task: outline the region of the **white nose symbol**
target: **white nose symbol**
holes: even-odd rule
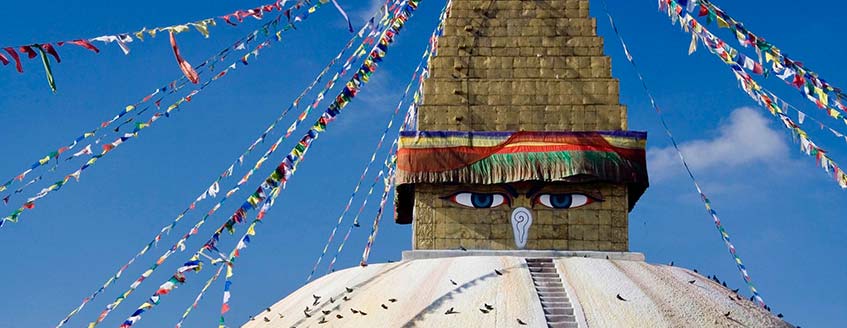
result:
[[[532,215],[530,211],[522,206],[514,209],[511,215],[511,224],[512,224],[516,247],[520,249],[524,249],[528,240],[530,226],[532,223]]]

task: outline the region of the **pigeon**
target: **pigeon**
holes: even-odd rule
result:
[[[723,283],[722,281],[722,286],[726,288],[728,288],[728,287],[725,281]]]
[[[673,267],[674,265],[674,261],[671,261],[669,264],[669,266]]]
[[[458,284],[454,281],[455,280],[450,279],[451,284],[455,286]]]
[[[358,221],[357,221],[353,223],[353,226],[358,228],[359,226],[360,228],[360,225]]]
[[[388,299],[388,301],[393,303],[397,302],[397,299],[393,298],[389,298],[391,299]]]
[[[359,310],[359,314],[363,315],[364,316],[368,315],[366,312]]]
[[[267,308],[266,309],[267,312],[271,312],[271,308],[269,307]]]
[[[484,303],[484,305],[485,309],[489,310],[493,310],[494,308],[494,307],[486,303]]]
[[[781,313],[780,313],[776,315],[778,316],[777,317],[781,319],[782,318],[785,316]]]
[[[728,318],[729,318],[731,313],[731,312],[728,311],[728,312],[723,315]]]
[[[256,319],[252,316],[250,316],[249,319],[249,321],[253,321]]]
[[[331,296],[330,299],[330,303],[334,303],[334,300]]]
[[[279,313],[278,312],[279,318],[284,318],[284,315]]]
[[[736,289],[732,290],[733,293],[737,294],[738,293],[740,289]]]
[[[691,280],[687,282],[690,284],[693,284],[697,281],[695,280]]]
[[[360,312],[352,308],[350,309],[353,314],[357,314]]]
[[[328,322],[325,317],[321,317],[320,322],[319,320],[318,324],[324,324]]]
[[[343,299],[343,301],[348,301],[351,299],[347,296],[344,296]]]
[[[263,318],[264,322],[270,322],[271,320],[269,318],[265,317]]]
[[[693,272],[695,273],[699,273],[697,269],[694,269]]]
[[[341,319],[344,317],[340,314],[338,314],[337,313],[336,318]]]
[[[444,313],[446,315],[459,313],[453,310],[455,309],[452,307],[449,309]]]
[[[487,314],[489,313],[489,310],[483,309],[481,308],[479,309],[482,313]]]
[[[314,295],[313,293],[313,297],[315,300],[319,300],[321,297],[322,296]]]
[[[623,298],[619,293],[618,295],[617,293],[616,298],[621,301],[625,301],[626,303],[627,299]]]
[[[517,323],[520,325],[526,325],[528,324],[522,321],[522,320],[518,318],[517,320],[516,318]]]
[[[309,312],[310,310],[311,309],[307,306],[306,305],[304,312]]]
[[[304,311],[304,314],[306,318],[310,318],[312,316],[306,311]]]
[[[327,314],[331,313],[331,310],[324,310],[320,311],[325,315],[329,315]]]
[[[348,287],[345,287],[347,293],[352,293],[353,291],[353,289]]]
[[[467,251],[467,249],[461,245],[460,244],[459,249],[462,251]]]
[[[754,301],[754,296],[751,296],[750,299],[751,302]]]
[[[382,306],[381,307],[384,309],[388,309],[388,308],[384,303],[380,305]]]
[[[504,274],[500,271],[495,269],[494,271],[497,275],[501,276]]]

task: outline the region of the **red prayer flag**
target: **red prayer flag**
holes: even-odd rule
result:
[[[84,48],[96,52],[94,53],[99,53],[99,49],[92,44],[86,40],[81,39],[79,40],[75,40],[62,42],[58,42],[57,45],[61,46],[65,43],[68,43],[77,45]]]
[[[170,42],[172,46],[176,59],[180,68],[188,80],[189,79],[192,83],[197,84],[199,81],[199,77],[197,73],[189,63],[180,55],[178,47],[175,39],[174,34],[171,30],[170,35]]]
[[[14,48],[8,47],[3,49],[12,57],[16,64],[16,69],[19,73],[23,73],[22,65],[20,59],[19,55],[15,52]]]
[[[53,46],[53,45],[48,43],[46,44],[42,44],[41,47],[49,54],[53,56],[55,60],[60,64],[61,60],[56,50]]]
[[[19,49],[22,53],[26,53],[29,59],[35,58],[37,55],[37,54],[34,49],[33,50],[31,46],[20,46]]]
[[[0,54],[0,61],[4,66],[9,64],[9,61],[4,55]]]

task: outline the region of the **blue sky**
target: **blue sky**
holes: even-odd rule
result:
[[[0,233],[2,251],[0,327],[41,327],[54,324],[99,286],[220,174],[300,92],[349,37],[337,12],[324,8],[250,63],[212,85],[177,112],[107,156],[75,182],[45,198],[17,224],[7,225]],[[814,327],[836,327],[847,321],[847,287],[839,281],[847,275],[847,263],[837,257],[847,251],[844,192],[806,155],[778,123],[741,92],[728,68],[703,50],[688,56],[689,36],[656,11],[655,2],[610,0],[608,4],[669,122],[765,300],[792,323]],[[237,265],[228,323],[237,324],[301,286],[308,274],[418,60],[444,1],[424,0],[373,79],[315,145]],[[53,66],[59,94],[50,94],[39,61],[25,61],[25,74],[17,74],[10,65],[0,68],[0,179],[12,177],[39,157],[89,130],[157,87],[180,76],[166,36],[130,44],[132,52],[126,57],[116,45],[102,46],[100,55],[67,46],[58,49],[63,61]],[[648,131],[652,185],[630,216],[631,250],[645,253],[650,263],[674,263],[718,276],[735,288],[743,287],[732,260],[676,158],[634,74],[594,0],[592,9],[621,85],[621,102],[629,107],[630,129]],[[259,5],[263,1],[229,2],[166,1],[128,2],[92,0],[82,4],[50,0],[34,9],[28,2],[9,2],[0,13],[4,26],[0,44],[13,45],[90,37],[187,22]],[[818,6],[798,6],[794,0],[717,2],[750,28],[840,87],[847,69],[837,59],[847,56],[847,47],[835,35],[847,4],[829,3],[824,11]],[[71,328],[88,323],[213,203],[209,201],[180,224],[172,235],[126,272],[122,279],[71,321]],[[209,40],[194,32],[177,36],[184,57],[196,64],[262,24],[250,19],[238,29],[223,25],[212,28]],[[173,325],[213,270],[197,273],[138,324],[149,328]],[[396,226],[387,218],[383,222],[370,262],[398,260],[402,250],[410,249],[410,226]],[[185,252],[176,255],[104,322],[116,326],[185,260]],[[792,104],[842,132],[847,130],[805,101],[794,89],[773,77],[763,84]],[[189,327],[215,324],[223,286],[218,282],[185,324]],[[838,163],[847,164],[846,142],[808,122],[803,127]],[[368,232],[358,228],[347,245],[337,267],[357,265]],[[194,251],[244,196],[228,203],[187,247]],[[359,25],[373,5],[370,1],[340,1]],[[369,226],[376,210],[372,199],[362,221]],[[65,174],[82,164],[71,161],[58,169]],[[715,33],[729,41],[732,35],[723,29]],[[789,17],[774,8],[791,9]]]

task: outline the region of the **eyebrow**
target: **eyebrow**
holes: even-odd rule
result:
[[[517,197],[519,194],[515,188],[508,184],[500,184],[499,186],[505,190],[513,197]]]

